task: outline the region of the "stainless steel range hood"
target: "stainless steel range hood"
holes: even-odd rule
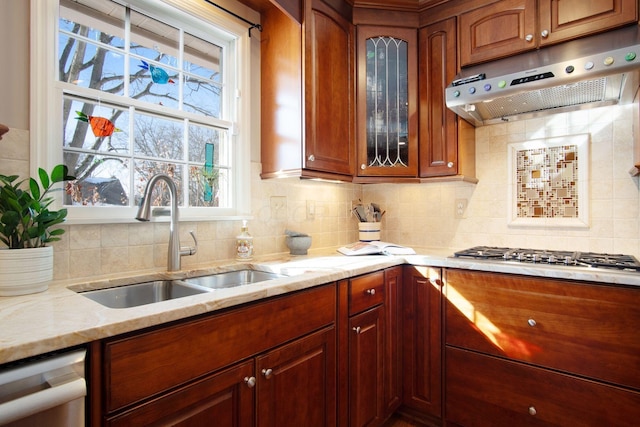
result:
[[[632,101],[640,80],[640,32],[637,25],[618,30],[541,49],[535,51],[464,69],[446,89],[446,106],[471,123],[477,126],[601,106],[628,103]]]

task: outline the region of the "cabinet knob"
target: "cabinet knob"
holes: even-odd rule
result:
[[[361,329],[358,325],[358,327],[353,327],[353,332],[354,330],[356,334],[360,334]]]
[[[369,289],[365,291],[367,292],[366,293],[370,295],[375,295],[376,292],[375,289]]]
[[[447,165],[448,168],[452,168],[454,165],[454,163],[452,162],[448,162]]]
[[[528,409],[528,413],[533,416],[535,416],[537,413],[537,411],[534,406],[530,406]]]
[[[245,384],[250,388],[252,388],[255,386],[256,382],[256,378],[252,376],[250,377],[245,377],[244,380]]]
[[[534,319],[530,318],[527,322],[529,326],[534,327],[538,324],[537,323]]]
[[[547,38],[549,35],[549,31],[545,29],[541,31],[541,35],[543,38]]]
[[[315,156],[312,154],[308,156],[308,160],[312,162],[315,161]]]
[[[360,168],[361,170],[365,170],[366,169],[366,165],[364,163],[362,164],[361,164]]]
[[[528,42],[531,42],[533,40],[533,36],[532,34],[528,34],[525,36],[525,40]]]
[[[272,369],[268,368],[269,369],[263,369],[261,372],[263,376],[267,379],[269,379],[272,375],[273,372]]]

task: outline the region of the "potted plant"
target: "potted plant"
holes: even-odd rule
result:
[[[76,179],[68,174],[68,168],[64,165],[57,165],[52,170],[50,175],[43,169],[39,167],[38,174],[39,183],[34,177],[19,181],[17,175],[7,176],[0,174],[0,241],[7,246],[0,249],[0,296],[19,295],[46,290],[53,276],[53,249],[46,244],[59,240],[64,230],[56,227],[65,221],[67,209],[54,210],[48,209],[54,200],[50,192],[61,190],[61,188],[53,188],[56,184]]]

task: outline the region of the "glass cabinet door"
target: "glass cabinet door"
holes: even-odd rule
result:
[[[364,34],[377,29],[370,27],[359,27],[358,34],[364,36],[359,41],[359,45],[365,52],[359,51],[360,58],[360,75],[364,74],[365,79],[360,78],[358,123],[359,135],[359,175],[415,176],[417,160],[416,121],[415,42],[416,30],[398,29],[399,34],[383,35]]]

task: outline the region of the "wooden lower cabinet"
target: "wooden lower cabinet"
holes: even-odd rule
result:
[[[336,426],[336,383],[335,330],[333,326],[257,357],[256,361],[257,395],[257,427],[310,426]]]
[[[401,404],[401,359],[400,312],[401,288],[403,273],[402,267],[394,267],[384,270],[360,276],[339,282],[338,291],[339,307],[338,319],[339,337],[338,342],[339,350],[338,425],[354,427],[382,425]]]
[[[182,426],[212,425],[221,426],[249,427],[254,425],[255,408],[255,399],[253,390],[249,385],[253,377],[254,367],[253,361],[248,361],[212,375],[169,393],[161,398],[155,399],[141,406],[107,420],[106,424],[113,427],[161,425]]]
[[[290,425],[336,426],[336,284],[328,284],[213,314],[112,338],[93,344],[89,378],[92,392],[91,409],[91,425],[128,426],[151,425],[280,426]]]
[[[383,360],[384,338],[384,309],[381,305],[355,316],[350,319],[349,326],[351,332],[349,340],[349,387],[350,391],[349,402],[349,426],[372,426],[379,425],[384,421],[383,394],[383,371],[384,367]]]
[[[636,425],[640,415],[640,335],[637,326],[640,322],[640,292],[632,287],[628,287],[518,275],[451,269],[446,269],[444,276],[446,301],[444,314],[445,342],[445,418],[447,426],[475,427],[494,426],[556,426],[619,427]]]
[[[426,417],[423,421],[437,424],[442,415],[441,375],[442,371],[442,333],[441,329],[442,299],[442,274],[439,268],[412,266],[404,266],[402,296],[402,347],[403,409],[410,409],[413,413]]]
[[[509,426],[527,427],[548,426],[629,427],[637,424],[640,417],[640,393],[618,387],[516,362],[453,347],[446,347],[446,411],[447,426],[482,427]]]

